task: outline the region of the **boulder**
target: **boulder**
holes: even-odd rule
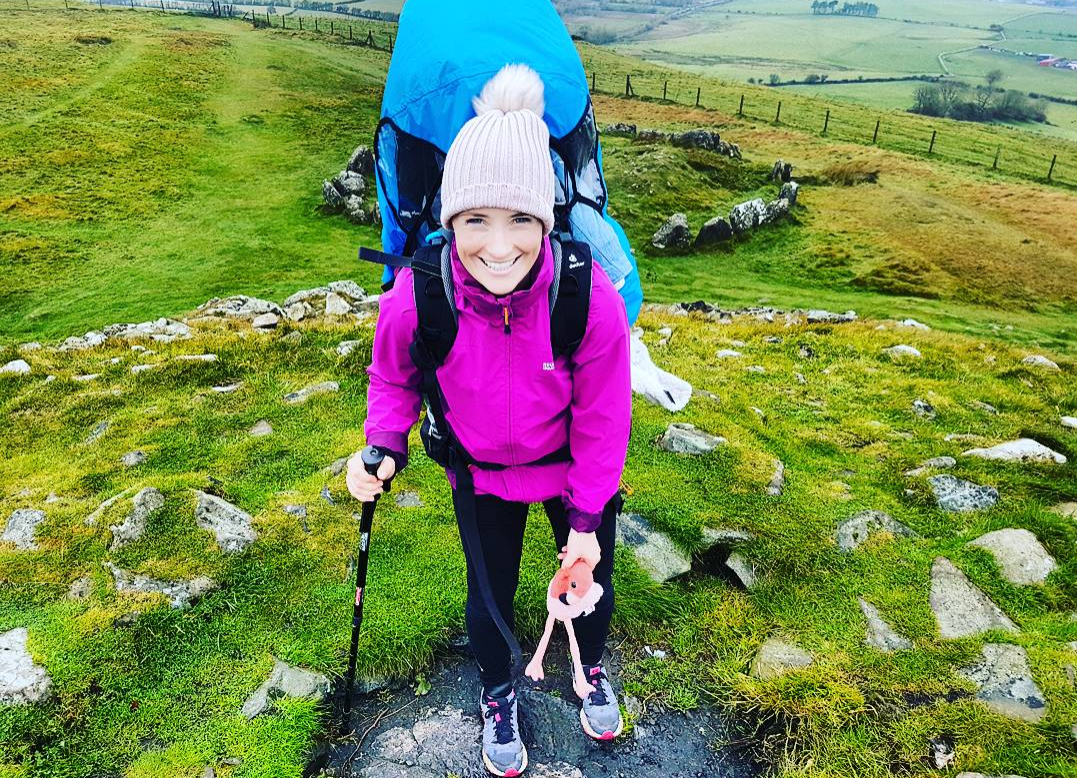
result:
[[[742,356],[741,352],[731,349],[721,349],[716,354],[717,359],[737,358]]]
[[[359,145],[352,153],[347,163],[346,170],[364,176],[373,176],[375,171],[375,160],[374,155],[371,149],[365,145]]]
[[[998,414],[998,409],[989,404],[975,399],[971,404],[973,408],[991,414]]]
[[[198,500],[195,513],[196,525],[213,533],[221,550],[227,553],[241,552],[258,537],[252,526],[252,517],[246,512],[218,497],[201,491],[197,491]]]
[[[730,553],[725,563],[726,567],[735,574],[737,578],[745,588],[751,590],[758,584],[758,574],[755,565],[749,560],[739,551],[735,551]]]
[[[947,474],[942,474],[928,478],[939,508],[949,512],[968,512],[989,509],[999,502],[999,493],[995,488],[978,485]]]
[[[733,237],[733,231],[731,226],[727,220],[721,217],[714,217],[705,223],[696,237],[694,244],[697,247],[716,244],[729,240]]]
[[[841,523],[835,532],[834,538],[839,550],[846,553],[854,550],[868,540],[870,536],[878,532],[887,532],[894,536],[911,537],[917,537],[916,533],[884,512],[875,510],[866,510],[858,513]]]
[[[1065,502],[1054,506],[1049,510],[1063,517],[1077,519],[1077,502]]]
[[[1033,723],[1040,722],[1047,712],[1047,705],[1044,695],[1033,679],[1027,653],[1023,647],[1017,645],[988,643],[981,648],[982,660],[975,665],[960,669],[959,673],[978,687],[977,698],[983,701],[987,706],[1006,717]]]
[[[661,143],[668,142],[672,137],[671,133],[661,131],[652,129],[641,129],[637,134],[637,140],[644,143]]]
[[[1034,534],[1025,529],[1007,528],[987,533],[970,542],[969,546],[985,549],[994,556],[1004,578],[1016,585],[1042,584],[1048,576],[1057,566],[1053,558],[1040,543]]]
[[[762,223],[767,211],[766,204],[762,198],[757,198],[735,205],[731,210],[729,216],[729,222],[734,232],[739,234],[746,232],[757,227]]]
[[[791,163],[787,163],[780,159],[778,159],[773,166],[770,175],[771,181],[790,182],[791,180],[793,166]]]
[[[172,609],[180,609],[188,607],[205,594],[217,588],[218,584],[205,575],[186,581],[164,581],[140,574],[133,574],[106,561],[102,563],[112,574],[117,592],[131,592],[159,594],[168,599]]]
[[[41,343],[35,341],[33,342],[29,342],[23,343],[18,346],[18,350],[21,352],[30,352],[40,350],[42,347]]]
[[[31,373],[31,367],[24,359],[16,359],[8,362],[2,367],[0,367],[0,374],[6,374],[25,375]]]
[[[681,212],[670,216],[652,237],[652,246],[659,249],[686,249],[692,245],[692,234],[687,221],[687,216]]]
[[[897,322],[898,326],[918,329],[924,331],[930,331],[930,327],[911,318],[908,318]]]
[[[1077,429],[1077,417],[1071,416],[1061,416],[1061,422],[1062,426],[1073,429]]]
[[[913,648],[912,642],[898,633],[887,623],[882,618],[879,612],[873,605],[862,598],[858,598],[858,602],[867,622],[867,628],[865,644],[886,653]]]
[[[855,311],[848,311],[843,314],[834,313],[829,311],[818,309],[813,309],[806,312],[806,319],[809,324],[822,323],[847,323],[855,321],[859,318]]]
[[[274,313],[267,313],[254,317],[251,321],[251,326],[256,329],[261,330],[266,330],[275,329],[279,324],[281,317]]]
[[[696,429],[693,424],[673,422],[669,424],[666,430],[657,442],[660,449],[670,452],[697,455],[709,453],[719,446],[726,443],[726,439]]]
[[[922,358],[921,352],[914,347],[904,344],[899,344],[882,350],[894,360],[908,357],[911,358]]]
[[[325,299],[325,314],[328,316],[340,316],[352,314],[352,306],[346,299],[334,292],[330,292]]]
[[[199,306],[197,310],[201,316],[210,316],[251,320],[268,313],[274,314],[279,318],[284,318],[284,311],[274,302],[251,297],[244,295],[235,295],[225,298],[219,298],[215,297]]]
[[[336,179],[342,189],[348,194],[360,197],[365,193],[366,186],[365,181],[362,175],[348,170],[344,170],[338,175]]]
[[[424,505],[417,492],[413,491],[404,491],[396,494],[394,499],[397,506],[403,508],[422,507]]]
[[[158,342],[170,342],[180,339],[187,339],[191,337],[191,331],[188,325],[180,321],[163,317],[155,320],[138,323],[122,323],[109,325],[104,328],[103,334],[108,339],[132,340],[149,339]]]
[[[336,210],[343,208],[344,202],[344,196],[337,187],[334,181],[328,180],[323,180],[322,187],[323,200],[331,209]]]
[[[93,348],[103,344],[106,340],[106,336],[103,332],[95,331],[89,331],[85,335],[80,337],[74,336],[67,338],[58,348],[59,351],[64,352],[76,350],[85,350]]]
[[[0,705],[24,705],[46,700],[52,696],[52,681],[46,670],[34,662],[28,648],[28,629],[19,627],[0,634]]]
[[[775,462],[775,471],[766,489],[768,496],[774,497],[781,496],[784,487],[785,477],[785,469],[784,465],[781,461],[776,459]]]
[[[761,216],[760,220],[760,224],[767,224],[774,223],[783,216],[787,215],[789,211],[789,201],[781,198],[766,203],[764,212]]]
[[[688,572],[691,568],[691,557],[679,548],[663,533],[653,528],[648,520],[637,514],[619,514],[616,525],[617,541],[632,550],[641,568],[657,583],[663,583],[673,578]]]
[[[1061,370],[1058,364],[1046,357],[1041,355],[1029,355],[1022,360],[1023,364],[1039,367],[1051,370]]]
[[[288,318],[293,321],[301,321],[313,314],[314,310],[311,305],[305,302],[298,302],[284,308]]]
[[[182,354],[175,357],[177,361],[191,362],[210,363],[218,361],[218,355],[211,353],[205,353],[203,354]]]
[[[13,543],[18,550],[34,550],[38,548],[36,541],[36,528],[47,517],[43,510],[23,508],[15,510],[8,518],[3,532],[0,536],[0,541],[7,543]]]
[[[921,399],[917,399],[913,401],[912,406],[914,413],[918,416],[930,420],[936,419],[937,414],[935,408],[927,402]]]
[[[146,529],[149,516],[164,507],[165,502],[164,497],[160,491],[153,487],[145,487],[134,496],[132,510],[122,523],[109,527],[113,537],[110,547],[110,551],[114,551],[132,542],[139,540]]]
[[[923,462],[916,468],[906,471],[904,475],[910,477],[919,476],[931,469],[947,469],[956,466],[956,459],[949,456],[941,456],[928,459]]]
[[[635,136],[637,132],[637,126],[633,124],[621,123],[613,123],[605,126],[602,131],[602,134],[610,135]]]
[[[988,448],[975,448],[963,452],[963,456],[973,456],[985,459],[1009,461],[1042,462],[1051,462],[1064,465],[1068,460],[1065,456],[1029,438],[1022,438],[1017,440],[1004,443]]]
[[[339,384],[334,381],[328,381],[308,386],[296,392],[290,393],[284,396],[284,401],[290,404],[297,404],[306,402],[311,397],[319,394],[328,393],[334,393],[339,391]]]
[[[321,701],[328,695],[330,686],[328,678],[320,673],[291,666],[274,658],[274,663],[268,679],[246,700],[241,709],[241,713],[249,720],[270,709],[273,700],[283,697],[315,699]]]
[[[352,353],[355,349],[362,346],[364,342],[357,340],[347,340],[341,342],[335,349],[337,354],[343,357],[345,357]]]
[[[795,205],[797,201],[798,191],[799,188],[797,183],[793,181],[783,182],[780,191],[779,198],[788,202],[789,208]]]
[[[259,420],[250,430],[248,434],[254,437],[259,437],[271,435],[273,431],[272,426],[266,419]]]
[[[792,644],[775,638],[770,638],[760,648],[751,665],[750,674],[755,677],[764,680],[774,678],[792,670],[809,666],[814,662],[811,654]]]
[[[931,572],[930,606],[935,615],[941,637],[947,639],[968,637],[992,630],[999,630],[1018,633],[1017,627],[986,594],[979,589],[949,560],[944,557],[937,557],[934,561]]]

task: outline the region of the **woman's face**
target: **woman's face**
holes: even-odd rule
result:
[[[523,281],[534,265],[542,248],[544,233],[543,223],[534,216],[498,208],[482,208],[462,212],[453,218],[452,223],[459,258],[470,275],[492,294],[499,296],[510,294]]]

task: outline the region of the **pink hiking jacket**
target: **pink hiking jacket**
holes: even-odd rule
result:
[[[492,471],[471,466],[476,494],[491,494],[510,501],[537,502],[561,496],[571,528],[589,533],[600,525],[604,506],[617,491],[625,462],[631,422],[630,335],[624,303],[597,261],[593,263],[591,299],[585,337],[571,358],[552,356],[548,291],[553,278],[552,252],[548,236],[530,276],[532,285],[497,299],[468,274],[452,245],[452,271],[458,315],[458,333],[450,354],[437,374],[446,402],[446,419],[463,446],[476,460],[508,465],[506,470]],[[408,350],[418,328],[411,269],[399,272],[392,290],[381,296],[369,375],[366,443],[406,454],[408,434],[421,413],[420,372],[412,362]],[[570,446],[572,461],[537,465],[525,465],[566,445]],[[509,332],[505,332],[505,311],[508,310]],[[454,474],[445,469],[455,489]]]

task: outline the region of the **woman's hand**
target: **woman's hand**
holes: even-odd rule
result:
[[[570,529],[566,546],[562,547],[562,551],[558,554],[558,558],[562,560],[561,567],[568,568],[578,560],[583,559],[593,571],[601,559],[600,547],[595,532],[581,533]]]
[[[383,493],[383,483],[395,474],[396,468],[395,460],[390,456],[385,456],[377,471],[377,477],[370,475],[366,470],[362,461],[361,452],[357,452],[347,461],[347,470],[346,483],[350,493],[358,500],[362,502],[371,502],[376,495]]]

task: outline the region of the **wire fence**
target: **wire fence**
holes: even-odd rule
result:
[[[1077,144],[995,125],[929,119],[912,113],[882,112],[847,103],[836,104],[767,89],[739,90],[735,86],[701,82],[688,75],[672,77],[642,73],[600,71],[590,70],[591,92],[623,98],[654,101],[719,112],[731,120],[749,120],[808,132],[834,140],[889,149],[924,158],[985,168],[1030,180],[1077,188]]]

